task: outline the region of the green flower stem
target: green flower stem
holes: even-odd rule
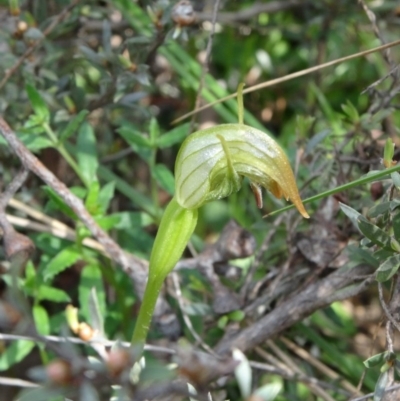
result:
[[[57,136],[56,136],[51,128],[48,123],[43,123],[43,127],[45,130],[48,136],[53,142],[54,146],[60,153],[77,175],[83,183],[87,188],[89,187],[89,183],[86,181],[85,177],[81,174],[79,166],[70,154],[62,143],[59,143]]]
[[[164,279],[150,279],[149,277],[144,294],[142,303],[136,323],[131,342],[132,345],[138,353],[138,360],[142,353],[151,323],[152,318],[155,307],[158,297],[159,292],[161,291]]]
[[[381,171],[374,174],[367,175],[361,178],[329,190],[323,192],[319,194],[308,198],[303,200],[303,204],[309,203],[325,198],[329,196],[352,188],[356,186],[362,185],[370,182],[379,180],[379,179],[398,171],[400,171],[400,164],[390,168]],[[270,217],[281,213],[291,209],[295,206],[293,205],[290,205],[274,211],[268,214],[263,216],[263,218]]]
[[[198,209],[187,209],[180,206],[174,197],[167,207],[162,218],[157,234],[150,259],[149,270],[149,276],[138,318],[135,327],[131,342],[132,346],[137,347],[141,354],[150,326],[152,317],[159,292],[166,277],[174,267],[179,260],[195,228],[197,221],[198,213]]]

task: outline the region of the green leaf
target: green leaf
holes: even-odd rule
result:
[[[225,328],[229,320],[228,316],[224,315],[225,316],[221,316],[218,320],[217,324],[218,328],[220,328],[222,330]]]
[[[398,241],[394,238],[391,238],[391,247],[395,252],[400,253],[400,245]]]
[[[122,218],[123,217],[117,214],[112,214],[112,215],[96,217],[95,219],[97,223],[100,227],[106,231],[110,230],[111,229],[115,229],[117,225],[119,225],[121,221]]]
[[[37,332],[41,335],[45,336],[50,334],[50,324],[48,315],[46,310],[41,305],[37,304],[33,306],[33,316]]]
[[[392,166],[392,162],[394,154],[394,148],[395,146],[391,138],[388,138],[385,143],[384,152],[384,156],[383,161],[385,166],[388,168]]]
[[[44,149],[49,148],[54,146],[54,142],[47,137],[41,134],[43,133],[31,133],[27,132],[29,133],[22,133],[20,136],[20,140],[25,144],[27,148],[33,152],[36,152],[42,149]]]
[[[398,172],[394,172],[392,173],[391,174],[391,178],[393,182],[393,183],[398,190],[400,190],[400,174]]]
[[[98,329],[97,325],[101,326],[101,330],[103,330],[103,323],[100,324],[100,318],[103,322],[106,311],[106,298],[101,270],[99,266],[95,265],[88,265],[83,268],[81,274],[79,287],[78,291],[80,308],[79,308],[85,320],[91,323],[93,327]],[[90,293],[94,290],[96,299],[97,300],[93,301],[93,294]],[[95,302],[98,306],[93,306]],[[96,314],[93,311],[97,310]],[[97,314],[99,317],[94,316]]]
[[[94,287],[90,290],[89,303],[89,311],[90,317],[89,321],[91,325],[98,333],[99,337],[105,338],[104,329],[104,321],[105,307],[103,304],[103,311],[100,311],[100,307],[97,295],[96,289]],[[103,293],[104,295],[104,290]]]
[[[103,214],[106,212],[110,204],[110,203],[114,196],[115,188],[115,182],[111,181],[104,185],[101,189],[98,196],[98,203],[101,208]]]
[[[368,368],[372,368],[377,366],[381,366],[387,360],[387,356],[388,352],[386,351],[372,356],[363,362],[366,367]]]
[[[59,302],[64,303],[71,302],[71,298],[70,297],[65,291],[55,288],[54,287],[42,284],[39,288],[36,293],[36,299],[39,301],[43,301],[43,300],[55,302]]]
[[[309,155],[310,153],[314,151],[318,144],[320,143],[327,137],[331,134],[331,130],[326,129],[318,133],[312,137],[310,139],[307,143],[305,150],[305,154]]]
[[[120,128],[116,131],[128,142],[128,144],[132,146],[135,151],[137,151],[141,148],[145,148],[150,149],[152,148],[150,140],[132,127],[130,126],[125,125]]]
[[[361,215],[359,212],[349,206],[339,202],[339,205],[341,209],[353,223],[357,228],[358,226],[358,220]]]
[[[189,133],[190,124],[188,123],[180,126],[157,138],[157,142],[156,143],[158,148],[167,148],[178,143],[181,143],[186,137]]]
[[[133,229],[131,228],[139,229],[142,227],[146,227],[154,223],[154,219],[153,219],[147,214],[143,212],[118,212],[120,213],[115,213],[96,219],[99,224],[106,229],[113,228],[118,230]]]
[[[240,310],[236,310],[231,312],[228,314],[229,319],[233,321],[237,321],[238,322],[243,320],[245,316],[245,312],[244,312]]]
[[[101,165],[99,168],[99,174],[101,178],[107,181],[111,181],[115,182],[116,187],[118,191],[119,191],[132,201],[134,205],[142,209],[151,215],[156,216],[157,212],[154,206],[149,198],[134,188],[105,166]]]
[[[379,261],[368,251],[362,248],[360,248],[356,246],[349,246],[347,249],[349,256],[350,254],[351,260],[357,261],[364,262],[375,268],[379,268]]]
[[[159,126],[157,120],[153,117],[152,119],[151,117],[149,128],[150,143],[153,145],[154,145],[157,143],[157,139],[160,135],[160,131]]]
[[[63,213],[69,217],[74,220],[78,220],[76,215],[72,210],[56,192],[51,188],[47,186],[43,186],[42,188],[46,194],[50,199],[50,205],[61,211]]]
[[[346,104],[342,104],[341,107],[344,112],[349,118],[351,122],[355,123],[359,121],[360,117],[357,110],[352,103],[348,100],[347,100]]]
[[[89,184],[89,189],[85,202],[86,209],[88,210],[91,215],[95,215],[99,214],[100,210],[98,202],[99,191],[100,189],[100,185],[98,181],[94,181]]]
[[[245,399],[249,397],[251,393],[252,379],[252,373],[249,361],[243,353],[238,349],[233,349],[232,353],[233,359],[239,362],[238,366],[235,369],[235,376],[239,386],[241,393],[242,397]]]
[[[371,218],[375,218],[389,211],[390,210],[391,202],[383,202],[376,205],[375,205],[369,209],[367,215]]]
[[[32,341],[26,340],[17,340],[8,345],[5,351],[0,354],[0,371],[7,371],[10,367],[24,359],[32,350],[36,344]]]
[[[83,122],[86,117],[89,113],[89,111],[85,110],[81,110],[78,115],[74,116],[69,122],[65,128],[61,131],[59,138],[60,143],[64,142],[75,133]]]
[[[282,383],[276,382],[278,383],[271,383],[264,385],[256,390],[254,393],[256,400],[258,396],[261,400],[266,401],[273,401],[277,396],[282,389]]]
[[[53,259],[50,260],[50,261],[45,267],[43,271],[44,279],[46,281],[50,281],[53,277],[72,265],[81,259],[81,252],[77,248],[75,244],[61,250]]]
[[[388,250],[392,250],[391,243],[391,237],[387,234],[381,229],[364,218],[361,215],[358,219],[358,226],[361,232],[370,240],[375,244],[380,246]]]
[[[386,260],[386,261],[382,263],[376,272],[376,279],[378,282],[382,282],[386,281],[392,277],[398,270],[400,266],[400,255],[394,255]]]
[[[97,180],[96,174],[99,163],[96,148],[96,138],[92,127],[89,123],[85,122],[81,126],[78,133],[77,144],[77,148],[76,146],[78,164],[80,168],[82,174],[85,180],[85,184],[88,185]]]
[[[28,84],[26,86],[26,90],[34,111],[37,116],[39,117],[42,122],[48,122],[50,118],[50,114],[47,106],[43,99],[39,93],[32,85]]]
[[[171,171],[163,164],[157,164],[154,168],[152,174],[153,172],[154,177],[159,185],[171,195],[174,195],[175,187],[175,180],[173,175]]]
[[[387,385],[389,381],[389,373],[390,372],[386,371],[382,373],[381,373],[377,381],[375,388],[373,401],[381,401],[385,393],[385,390]]]
[[[400,213],[396,213],[393,217],[392,219],[392,223],[394,236],[396,239],[396,240],[400,241]]]

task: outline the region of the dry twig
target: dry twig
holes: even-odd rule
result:
[[[354,268],[350,271],[340,269],[328,276],[310,285],[298,294],[288,299],[268,314],[247,328],[242,330],[235,335],[222,341],[217,345],[216,350],[219,354],[225,354],[233,348],[238,348],[242,350],[248,350],[270,338],[308,316],[317,310],[325,307],[333,302],[345,299],[366,290],[373,280],[372,276],[362,280],[360,278],[370,273],[371,268],[367,266],[361,265]]]

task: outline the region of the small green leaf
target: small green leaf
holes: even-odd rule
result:
[[[158,137],[160,136],[160,131],[159,126],[157,121],[153,116],[150,121],[149,130],[150,142],[152,145],[156,145]]]
[[[30,132],[26,133],[26,132],[20,135],[20,137],[21,141],[25,144],[27,148],[33,152],[36,152],[42,149],[44,149],[49,148],[54,146],[54,142],[47,137],[42,135],[43,132],[38,133],[34,132],[30,133]]]
[[[398,172],[394,172],[392,173],[391,174],[391,178],[393,182],[393,183],[398,190],[400,190],[400,174]]]
[[[105,308],[103,304],[103,311],[100,311],[100,307],[96,291],[94,287],[90,291],[89,302],[89,306],[90,320],[91,326],[99,333],[100,337],[105,338],[104,331],[104,314]],[[102,294],[104,295],[104,290]]]
[[[167,148],[172,146],[183,141],[189,133],[189,129],[190,125],[188,122],[188,124],[184,124],[172,130],[167,133],[162,135],[158,138],[156,143],[158,148]]]
[[[88,185],[97,180],[96,174],[99,163],[96,148],[96,138],[92,126],[86,122],[81,125],[78,134],[76,152],[77,150],[77,158],[81,173],[86,180],[85,184]]]
[[[36,344],[32,341],[24,340],[17,340],[8,345],[6,349],[0,355],[0,371],[7,371],[10,367],[24,359],[32,350]]]
[[[249,397],[251,393],[252,379],[252,373],[249,361],[243,353],[238,349],[233,349],[233,359],[239,362],[238,366],[235,369],[235,376],[241,391],[241,396],[245,399]]]
[[[66,127],[62,130],[59,137],[59,141],[62,143],[64,142],[75,133],[83,122],[86,117],[89,113],[89,111],[85,110],[81,110],[78,115],[74,116],[69,122]]]
[[[380,246],[386,249],[391,250],[391,237],[387,234],[381,229],[375,225],[371,223],[361,215],[358,219],[358,226],[361,232],[370,240],[375,244]]]
[[[320,143],[331,134],[331,130],[326,129],[318,133],[312,137],[310,139],[307,143],[305,150],[305,154],[309,155],[310,154],[311,154]]]
[[[357,228],[358,226],[358,219],[361,215],[359,212],[349,206],[339,202],[339,205],[341,209],[346,215],[353,223]]]
[[[54,287],[42,284],[39,288],[36,293],[36,298],[38,301],[42,301],[46,300],[47,301],[58,302],[62,303],[71,302],[71,298],[69,296],[65,291],[55,288]]]
[[[150,140],[135,129],[131,126],[130,126],[125,125],[120,128],[117,131],[128,143],[131,147],[132,146],[135,151],[137,151],[141,148],[144,148],[151,149],[151,144]]]
[[[390,210],[393,212],[394,211],[398,208],[399,208],[400,204],[400,200],[398,199],[393,199],[391,202],[390,206]]]
[[[274,401],[277,396],[282,389],[282,384],[278,382],[276,383],[269,383],[257,389],[254,393],[254,395],[260,398],[261,400],[266,401]]]
[[[395,214],[392,219],[393,233],[397,241],[400,241],[400,212],[399,212]]]
[[[158,164],[153,168],[153,173],[154,177],[160,186],[162,188],[167,191],[170,195],[174,195],[175,187],[175,180],[173,175],[171,171],[163,164]]]
[[[50,281],[53,277],[72,265],[81,259],[81,253],[74,244],[62,250],[52,259],[50,261],[44,269],[43,272],[45,282],[46,281]]]
[[[385,393],[385,390],[387,385],[389,381],[389,373],[390,372],[386,371],[382,373],[381,373],[377,381],[375,388],[373,401],[381,401]]]
[[[72,210],[56,192],[51,188],[47,186],[44,186],[43,189],[46,194],[50,199],[50,203],[51,207],[54,207],[69,217],[74,220],[78,220],[75,214]]]
[[[386,261],[382,263],[376,272],[376,280],[380,282],[382,282],[386,281],[392,277],[398,270],[400,266],[400,255],[394,255],[386,260]]]
[[[400,253],[400,245],[398,241],[395,238],[391,238],[391,242],[390,243],[392,248],[395,252]]]
[[[391,138],[388,138],[386,141],[384,149],[384,155],[383,162],[386,168],[388,168],[392,166],[392,162],[394,154],[394,148],[395,146]]]
[[[48,122],[50,118],[50,114],[47,106],[43,99],[39,93],[32,85],[28,84],[26,86],[26,90],[34,111],[37,116],[39,117],[42,122]]]
[[[45,336],[50,334],[50,327],[49,318],[47,312],[43,307],[42,305],[37,304],[33,306],[33,316],[37,332],[41,335]]]
[[[103,320],[106,312],[106,298],[101,270],[99,266],[95,265],[88,265],[83,268],[81,274],[79,287],[78,291],[79,297],[80,310],[85,320],[91,323],[95,329],[99,329],[95,325],[101,326],[101,330],[103,330],[103,323],[98,323]],[[94,310],[97,310],[98,317],[94,316]],[[93,296],[97,297],[95,301],[93,301]],[[93,306],[93,302],[97,304],[97,306]],[[94,291],[95,295],[90,293]]]
[[[100,165],[99,170],[99,174],[101,178],[107,181],[112,181],[115,183],[116,189],[130,199],[135,206],[142,209],[151,215],[156,216],[157,212],[153,204],[149,198],[130,185],[124,180],[103,165]]]
[[[98,196],[98,203],[101,208],[102,213],[104,214],[107,210],[109,207],[110,203],[114,196],[115,188],[115,182],[111,181],[104,185],[101,189]]]
[[[368,368],[372,368],[377,366],[381,366],[387,360],[387,356],[388,352],[386,351],[372,356],[363,362],[366,367]]]
[[[376,205],[375,205],[368,210],[368,217],[373,218],[375,218],[389,211],[390,209],[391,202],[383,202]]]
[[[224,315],[225,316],[221,316],[218,320],[217,324],[218,328],[220,328],[222,330],[225,328],[229,320],[228,316]]]
[[[352,103],[348,100],[347,100],[346,104],[342,104],[341,107],[344,112],[349,118],[351,122],[355,123],[359,121],[360,117],[357,110]]]
[[[238,322],[243,320],[245,316],[245,313],[243,311],[239,310],[236,310],[229,313],[228,316],[230,320]]]
[[[100,187],[100,185],[98,181],[94,181],[90,183],[88,193],[85,201],[85,205],[87,209],[91,215],[95,215],[99,214],[100,210],[99,208],[98,199]]]
[[[369,251],[362,248],[360,248],[356,246],[348,246],[347,250],[352,260],[354,260],[367,263],[369,265],[375,268],[379,268],[379,262]]]

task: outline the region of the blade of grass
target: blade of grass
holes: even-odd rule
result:
[[[400,170],[400,164],[391,168],[370,175],[364,176],[358,179],[329,190],[325,191],[321,193],[303,200],[303,204],[307,204],[327,197],[334,194],[350,189],[356,186],[365,184],[379,179],[391,174],[392,173]],[[271,217],[291,209],[294,208],[294,205],[288,205],[288,206],[281,208],[263,216],[263,218]]]

